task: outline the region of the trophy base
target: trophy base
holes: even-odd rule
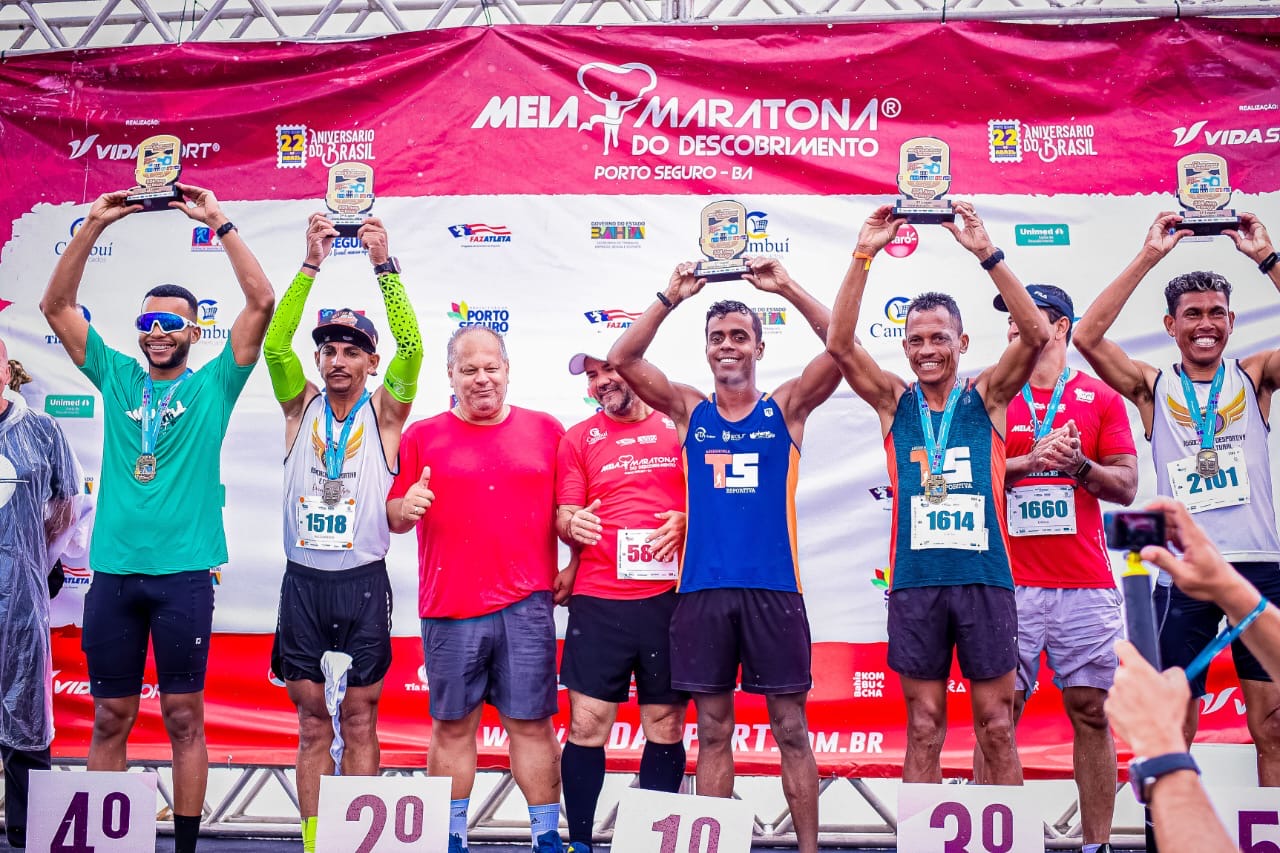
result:
[[[945,200],[921,201],[906,199],[900,199],[895,205],[892,212],[894,218],[905,217],[908,223],[917,224],[938,224],[954,221],[956,215],[952,207],[952,202]]]
[[[341,215],[331,214],[330,218],[341,237],[352,238],[356,237],[359,230],[366,222],[367,217],[362,215]]]
[[[184,197],[181,191],[172,185],[165,190],[152,192],[135,192],[126,196],[125,205],[142,205],[142,212],[165,210],[171,209],[168,206],[170,201],[182,201]]]
[[[1219,210],[1209,214],[1189,214],[1184,216],[1180,224],[1176,226],[1176,230],[1190,230],[1194,236],[1212,236],[1221,235],[1224,230],[1240,228],[1240,220],[1233,210]]]
[[[740,259],[734,259],[711,261],[703,261],[697,264],[693,272],[694,278],[703,278],[710,282],[736,280],[740,280],[743,274],[749,272],[750,269],[745,262]]]

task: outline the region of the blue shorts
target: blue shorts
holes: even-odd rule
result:
[[[537,721],[552,716],[557,710],[556,645],[552,593],[542,590],[491,614],[467,619],[422,618],[422,631],[431,718],[442,720],[461,720],[487,700],[508,718]]]
[[[1216,636],[1225,613],[1213,603],[1189,597],[1175,586],[1157,585],[1153,594],[1158,628],[1161,660],[1165,667],[1177,666],[1185,668]],[[1233,564],[1234,568],[1259,590],[1260,594],[1273,601],[1280,601],[1280,564],[1273,562],[1239,562]],[[1238,679],[1265,682],[1273,680],[1241,640],[1237,639],[1230,647]],[[1206,673],[1201,673],[1190,685],[1192,696],[1198,698],[1206,694]]]
[[[159,693],[186,694],[204,690],[214,603],[214,590],[208,569],[160,575],[95,573],[84,602],[82,645],[87,660],[91,695],[97,698],[118,698],[135,696],[141,693],[149,637],[153,646]]]

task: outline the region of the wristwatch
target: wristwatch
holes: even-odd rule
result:
[[[1170,773],[1185,770],[1194,770],[1198,776],[1201,770],[1189,752],[1174,752],[1152,758],[1136,757],[1129,764],[1129,780],[1137,802],[1143,805],[1148,804],[1151,786],[1160,778]]]
[[[375,274],[380,275],[390,273],[400,274],[401,267],[396,257],[389,257],[385,262],[378,264],[373,267]]]

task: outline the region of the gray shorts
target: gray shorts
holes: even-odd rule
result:
[[[430,618],[421,619],[431,718],[443,720],[461,720],[487,700],[508,718],[534,721],[552,716],[557,710],[556,645],[552,593],[544,590],[486,616],[464,619]]]
[[[1016,678],[1016,690],[1030,692],[1036,683],[1042,650],[1046,652],[1048,665],[1054,671],[1054,683],[1060,690],[1069,687],[1088,687],[1110,690],[1118,662],[1114,643],[1123,637],[1123,619],[1119,591],[1113,588],[1068,588],[1064,589],[1018,586],[1015,591],[1018,614],[1019,662]]]

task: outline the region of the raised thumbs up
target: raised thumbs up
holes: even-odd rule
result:
[[[402,513],[406,521],[411,521],[415,522],[421,519],[434,501],[434,493],[429,489],[430,470],[429,466],[424,466],[419,480],[407,490],[402,502]]]

